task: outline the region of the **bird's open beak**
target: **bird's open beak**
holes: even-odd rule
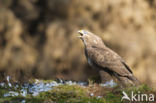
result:
[[[83,34],[83,30],[79,30],[78,32],[80,35],[76,37],[82,38]]]

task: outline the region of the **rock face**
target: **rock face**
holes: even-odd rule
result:
[[[20,0],[11,1],[13,0],[1,0],[0,3],[0,72],[0,76],[10,75],[16,79],[22,79],[29,77],[36,77],[48,79],[57,77],[62,78],[78,80],[85,80],[91,75],[97,74],[89,67],[84,57],[82,54],[83,50],[82,43],[75,37],[75,33],[80,29],[85,28],[98,34],[103,38],[107,45],[116,51],[127,61],[131,68],[134,68],[134,75],[136,75],[138,79],[151,85],[156,88],[156,79],[155,75],[156,71],[155,66],[156,68],[156,50],[155,46],[156,42],[156,16],[155,12],[156,8],[156,2],[153,0],[139,0],[135,1],[129,0],[117,0],[113,1],[103,0],[93,0],[92,2],[88,2],[88,0]]]

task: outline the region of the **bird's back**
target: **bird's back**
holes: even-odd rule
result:
[[[123,59],[116,53],[110,49],[106,47],[102,48],[100,48],[93,46],[93,47],[91,46],[90,48],[86,48],[86,53],[88,57],[86,58],[89,58],[92,65],[98,69],[100,69],[110,73],[114,75],[120,77],[118,78],[125,80],[123,81],[128,81],[130,79],[131,84],[137,84],[138,82],[138,80],[134,77],[132,72],[130,68],[127,65]]]

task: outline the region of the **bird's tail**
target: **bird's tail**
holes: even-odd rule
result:
[[[136,86],[140,84],[140,83],[135,76],[132,75],[132,76],[125,77],[121,76],[119,78],[120,82],[125,86],[132,86],[130,85]]]
[[[140,81],[133,75],[128,77],[135,85],[139,85],[140,83]]]

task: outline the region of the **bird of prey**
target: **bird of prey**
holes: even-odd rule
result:
[[[78,32],[80,35],[81,36],[77,36],[83,41],[85,48],[85,54],[89,64],[93,67],[99,70],[99,71],[102,70],[107,73],[112,77],[118,78],[116,79],[119,80],[121,84],[125,86],[130,85],[137,85],[139,82],[133,74],[131,69],[130,69],[122,58],[116,53],[112,50],[106,46],[100,37],[88,31],[83,30],[79,30]]]

